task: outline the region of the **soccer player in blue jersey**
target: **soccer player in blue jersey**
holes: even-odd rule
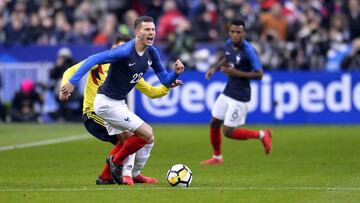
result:
[[[225,56],[222,56],[216,64],[208,70],[205,76],[208,80],[216,71],[220,70],[228,75],[228,81],[222,94],[217,98],[212,111],[212,118],[210,124],[210,139],[213,149],[213,157],[200,163],[204,165],[217,164],[221,164],[224,162],[221,150],[221,124],[223,127],[223,132],[226,137],[237,140],[260,139],[265,149],[265,153],[269,154],[272,148],[271,131],[269,130],[263,130],[257,131],[237,127],[243,125],[244,125],[248,109],[248,103],[250,100],[251,95],[250,80],[261,80],[263,75],[263,70],[256,52],[254,48],[249,42],[244,39],[245,35],[245,23],[241,20],[233,20],[230,25],[229,32],[230,39],[225,42]]]
[[[97,138],[103,141],[109,142],[115,145],[119,142],[119,147],[131,133],[127,132],[122,132],[118,130],[113,132],[108,132],[102,119],[95,114],[93,105],[98,89],[104,82],[108,72],[110,64],[103,64],[101,65],[95,65],[91,70],[87,77],[84,93],[83,110],[83,116],[82,116],[84,124],[88,132]],[[153,144],[147,144],[135,153],[131,155],[124,161],[123,174],[123,183],[127,185],[134,185],[134,183],[148,183],[152,184],[157,183],[157,179],[142,175],[140,171],[145,165],[150,155]],[[170,89],[162,85],[155,87],[147,83],[142,77],[136,85],[135,88],[150,98],[156,98],[164,96],[169,93]],[[107,164],[106,164],[101,174],[96,180],[96,184],[100,185],[107,184],[115,184],[112,179],[110,169]],[[80,62],[67,69],[64,73],[61,83],[61,86],[65,85],[68,81],[79,68],[83,62]],[[112,47],[113,48],[120,46],[131,39],[129,35],[121,34],[117,34],[114,39]],[[173,88],[182,84],[182,81],[177,80],[170,86]],[[63,96],[60,90],[59,96],[60,100],[63,100]],[[117,152],[117,148],[114,148],[110,154]]]
[[[99,89],[94,101],[94,107],[95,113],[105,121],[109,132],[113,129],[125,130],[135,133],[129,137],[114,155],[108,157],[107,162],[110,168],[113,180],[118,184],[122,184],[122,171],[124,159],[135,152],[146,144],[153,143],[154,139],[152,128],[139,117],[128,109],[125,99],[128,94],[143,76],[148,69],[152,68],[162,84],[168,87],[175,81],[185,68],[181,61],[177,60],[173,66],[173,71],[169,72],[162,66],[159,54],[156,48],[152,46],[155,38],[155,26],[153,18],[148,16],[142,16],[135,20],[135,39],[132,40],[119,47],[93,55],[86,59],[79,69],[61,89],[62,94],[67,98],[73,92],[74,88],[85,73],[89,71],[94,65],[98,64],[111,63],[108,74],[104,83]]]

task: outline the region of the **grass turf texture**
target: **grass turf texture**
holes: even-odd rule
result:
[[[88,135],[89,139],[50,145],[4,151],[0,151],[0,202],[145,202],[333,202],[358,202],[360,198],[360,146],[359,126],[248,126],[252,129],[259,129],[268,127],[273,129],[273,153],[269,156],[265,155],[261,144],[258,140],[238,141],[223,138],[223,152],[226,164],[218,166],[201,166],[198,162],[211,157],[211,151],[207,126],[153,125],[156,142],[147,165],[142,173],[159,179],[159,183],[155,185],[148,185],[138,184],[134,187],[113,185],[114,186],[95,186],[95,179],[102,169],[106,155],[110,151],[111,145],[97,140]],[[2,125],[0,127],[0,147],[54,138],[84,134],[85,130],[81,124],[49,125]],[[192,170],[194,179],[190,188],[184,189],[170,187],[165,178],[166,172],[170,166],[177,163],[182,163],[186,165]]]

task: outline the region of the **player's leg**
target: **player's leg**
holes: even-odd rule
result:
[[[140,170],[144,167],[150,155],[151,150],[154,144],[152,142],[151,144],[147,144],[136,152],[136,153],[129,155],[123,162],[123,183],[127,185],[134,185],[134,181],[136,183],[157,183],[157,180],[155,178],[147,177],[141,174],[140,175]],[[119,140],[123,140],[123,142],[129,137],[133,134],[129,132],[124,132],[118,136]],[[116,151],[112,151],[112,154],[115,154],[118,150]]]
[[[135,155],[135,153],[130,155],[123,161],[123,183],[126,185],[134,185],[134,182],[132,176],[132,171],[134,167]]]
[[[119,152],[117,152],[114,156],[113,162],[118,165],[121,165],[124,159],[130,154],[134,153],[143,147],[147,144],[153,143],[154,138],[152,133],[152,129],[147,123],[143,122],[139,127],[138,126],[134,132],[134,135],[130,136],[124,143],[122,147]],[[135,118],[135,116],[132,117]]]
[[[114,147],[111,152],[109,156],[112,156],[119,152],[126,139],[127,139],[134,134],[133,133],[128,131],[124,131],[117,129],[114,128],[106,122],[105,122],[108,133],[112,135],[116,136],[119,141]],[[134,182],[132,178],[132,171],[134,166],[135,154],[130,154],[123,162],[123,167],[122,172],[123,176],[122,179],[122,183],[126,185],[134,185]],[[108,164],[106,164],[104,168],[103,173],[110,174],[111,177],[111,171]]]
[[[123,176],[122,181],[123,179],[123,184],[128,185],[134,185],[134,182],[132,178],[132,171],[134,166],[135,154],[130,154],[123,162],[123,170],[122,172]],[[122,141],[122,143],[124,143],[126,139],[133,135],[133,133],[126,131],[123,132],[112,128],[110,125],[108,128],[108,132],[119,132],[119,134],[117,134],[118,139]],[[118,148],[114,147],[110,156],[115,154],[116,153],[121,150],[122,144],[120,148]]]
[[[136,130],[135,130],[134,134],[125,141],[124,144],[119,151],[112,156],[109,157],[107,163],[109,164],[112,176],[112,177],[116,183],[120,184],[124,183],[122,181],[122,170],[125,158],[139,150],[141,148],[150,141],[153,141],[153,139],[147,140],[142,137],[151,137],[151,136],[142,134],[144,131],[149,130],[146,123],[144,123]]]
[[[150,156],[150,153],[153,147],[154,143],[150,143],[152,144],[147,144],[142,148],[136,152],[134,166],[132,173],[132,176],[135,183],[147,183],[154,184],[158,182],[157,179],[145,176],[140,172],[141,170],[145,165],[147,161]]]
[[[237,127],[245,124],[247,112],[248,106],[247,108],[247,103],[237,101],[227,97],[229,107],[225,117],[223,129],[225,136],[229,138],[238,140],[259,139],[262,141],[266,154],[270,153],[272,145],[271,138],[271,130],[253,130],[242,128],[237,128]]]
[[[84,125],[87,131],[92,135],[98,139],[103,141],[112,143],[114,146],[118,142],[118,138],[115,136],[113,136],[109,135],[108,131],[107,131],[105,122],[93,112],[89,112],[89,113],[83,115],[83,117],[82,117]]]
[[[223,119],[225,118],[226,111],[228,107],[226,102],[225,99],[224,95],[221,94],[217,99],[214,105],[212,112],[212,118],[210,124],[210,140],[213,150],[213,154],[212,158],[209,159],[201,162],[201,164],[205,165],[214,164],[221,164],[223,163],[223,159],[221,149],[221,124],[223,123]]]
[[[114,128],[105,121],[103,121],[104,126],[105,124],[105,129],[107,134],[107,138],[108,137],[118,140],[117,141],[115,144],[112,142],[114,145],[109,154],[109,156],[113,155],[120,150],[125,141],[125,139],[132,133],[121,131],[123,130],[116,129]],[[108,180],[114,183],[111,173],[111,171],[108,164],[106,163],[98,179],[103,180]]]
[[[88,113],[83,115],[83,122],[86,129],[89,133],[98,139],[103,140],[101,141],[109,142],[115,145],[115,148],[118,147],[122,145],[122,144],[121,140],[119,143],[117,136],[110,136],[105,126],[105,124],[103,120],[95,115],[95,113],[90,112]],[[96,184],[100,185],[109,184],[114,184],[114,183],[112,179],[109,167],[106,164],[105,166],[101,173],[97,178],[96,180]]]
[[[142,148],[145,144],[153,142],[152,128],[136,115],[128,109],[128,108],[124,100],[119,101],[109,98],[104,95],[98,94],[95,98],[94,103],[94,107],[96,114],[102,118],[114,128],[117,129],[127,130],[136,133],[127,139],[124,144],[118,152],[108,158],[107,163],[109,164],[112,176],[115,182],[122,185],[122,174],[123,162],[125,158],[131,154],[135,153],[138,149]]]
[[[266,154],[270,154],[272,147],[272,134],[271,130],[267,129],[263,130],[253,130],[242,128],[234,128],[226,126],[224,126],[224,135],[229,138],[234,139],[241,140],[256,139],[260,139],[264,148]]]

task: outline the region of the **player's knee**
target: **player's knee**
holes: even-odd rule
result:
[[[228,137],[229,138],[230,138],[232,134],[233,128],[228,127],[224,126],[223,128],[223,132],[224,136]]]
[[[147,144],[149,144],[153,143],[155,139],[153,134],[152,133],[148,133],[143,136],[142,137],[145,141],[146,139]]]
[[[147,144],[151,144],[154,143],[155,139],[155,137],[153,135],[151,138],[147,140]]]
[[[154,142],[155,138],[153,134],[153,130],[151,126],[145,123],[144,124],[144,132],[145,132],[143,137],[147,142],[149,144]]]
[[[213,118],[210,123],[211,128],[220,128],[222,123],[222,121],[217,119],[215,119]]]

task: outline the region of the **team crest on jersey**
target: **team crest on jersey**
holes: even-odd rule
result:
[[[149,59],[147,63],[148,63],[148,65],[147,69],[151,68],[152,62],[153,61]]]
[[[236,57],[236,64],[240,64],[239,63],[241,59],[241,55],[239,54],[237,54]]]

